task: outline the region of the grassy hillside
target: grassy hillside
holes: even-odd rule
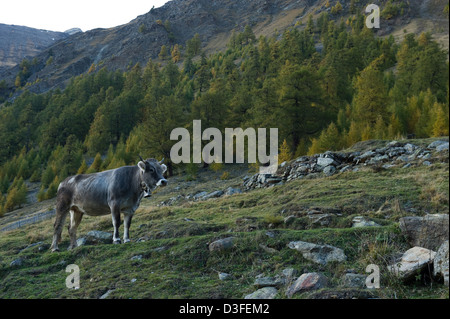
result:
[[[416,166],[377,171],[370,167],[326,177],[296,180],[281,185],[199,202],[180,200],[171,206],[156,206],[161,202],[178,195],[194,194],[200,191],[214,191],[242,185],[243,175],[248,174],[246,167],[224,167],[230,174],[230,180],[220,180],[223,171],[206,170],[199,172],[197,180],[187,182],[184,176],[171,177],[169,186],[156,192],[150,200],[144,200],[134,218],[131,230],[132,243],[118,245],[106,244],[80,246],[71,251],[66,251],[69,239],[65,228],[60,253],[51,253],[48,248],[51,240],[53,219],[0,234],[0,298],[98,298],[110,290],[109,298],[241,298],[257,289],[253,285],[257,275],[272,276],[280,275],[284,268],[295,268],[298,272],[319,271],[329,279],[329,287],[310,294],[293,295],[297,298],[335,296],[397,298],[448,298],[448,288],[435,282],[431,285],[420,280],[405,284],[388,274],[385,267],[389,261],[409,247],[398,227],[398,219],[403,216],[448,213],[449,184],[448,155],[446,161],[437,161],[431,166]],[[343,249],[348,258],[346,262],[317,266],[286,246],[289,242],[298,240],[335,246]],[[367,291],[356,289],[342,288],[342,276],[350,269],[364,275],[367,264],[380,264],[381,274],[381,289]],[[77,237],[81,237],[91,230],[112,231],[110,216],[94,217],[85,216],[80,226]],[[65,287],[66,267],[71,263],[80,267],[80,290],[70,290]],[[234,248],[222,251],[209,251],[208,244],[218,239],[235,236]],[[313,222],[306,212],[311,209],[334,214],[326,227]],[[381,227],[351,228],[353,216],[367,216]],[[221,281],[218,272],[229,273],[233,279]],[[372,141],[354,146],[361,149],[373,146]],[[291,215],[298,217],[287,225],[283,219]],[[285,287],[281,287],[277,298],[285,298]],[[22,261],[21,265],[12,267],[11,262],[18,259]]]

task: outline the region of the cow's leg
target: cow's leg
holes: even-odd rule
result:
[[[68,229],[69,231],[70,241],[70,245],[68,249],[72,249],[76,247],[77,247],[77,242],[76,235],[77,229],[82,219],[83,213],[80,211],[75,207],[73,207],[70,211],[70,224]]]
[[[65,220],[70,208],[70,194],[66,194],[62,189],[58,195],[56,207],[56,217],[54,225],[54,233],[51,247],[50,249],[54,252],[59,251],[58,245],[61,241],[61,236],[63,227]]]
[[[133,213],[131,212],[126,212],[124,215],[124,243],[130,242],[129,235],[129,229],[131,224],[132,216],[133,218]]]
[[[114,229],[113,239],[113,243],[116,244],[120,244],[121,242],[119,234],[120,220],[120,206],[118,205],[113,205],[111,209],[112,217],[112,221]]]

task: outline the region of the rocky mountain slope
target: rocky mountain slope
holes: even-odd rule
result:
[[[172,0],[159,8],[153,9],[126,24],[108,29],[97,29],[82,33],[76,33],[42,52],[36,57],[38,62],[27,80],[29,91],[40,93],[56,87],[63,87],[71,77],[87,72],[91,66],[106,67],[113,70],[118,69],[124,70],[137,63],[145,64],[149,58],[157,59],[162,45],[170,47],[177,43],[183,45],[198,32],[202,41],[203,49],[208,53],[224,50],[233,30],[242,31],[247,24],[252,26],[256,36],[263,35],[270,36],[293,26],[303,28],[310,13],[316,18],[322,12],[330,12],[337,1],[330,1],[331,7],[326,7],[326,1],[318,0],[241,0],[237,1],[225,0]],[[393,34],[400,39],[405,31],[418,33],[428,31],[437,34],[442,43],[448,43],[448,19],[442,11],[447,2],[443,0],[399,2],[405,3],[403,10],[395,17],[383,20],[379,34],[383,36]],[[0,73],[0,79],[5,80],[11,92],[15,91],[14,80],[20,70],[17,66]],[[337,21],[352,15],[349,1],[342,1],[342,12],[331,16]],[[366,1],[358,1],[356,10],[364,14]],[[383,7],[387,1],[375,1]]]
[[[49,219],[4,232],[0,237],[0,298],[170,298],[236,298],[257,299],[288,298],[349,299],[354,298],[448,298],[448,138],[428,139],[391,142],[378,140],[361,142],[341,154],[353,154],[352,169],[335,171],[331,177],[325,171],[310,173],[303,178],[293,176],[282,183],[265,185],[256,189],[248,188],[248,169],[224,167],[230,174],[229,179],[221,179],[222,172],[203,168],[195,179],[187,181],[184,175],[170,177],[168,186],[155,192],[151,199],[144,200],[133,218],[130,244],[111,245],[111,216],[97,217],[84,216],[78,231],[78,248],[54,254],[50,252],[53,220]],[[67,276],[66,268],[70,263],[80,267],[80,289],[67,289],[64,284]],[[366,279],[373,270],[367,270],[369,265],[379,267],[380,280],[378,289],[367,289]],[[289,172],[305,165],[304,157],[283,164],[279,173]],[[337,153],[328,152],[310,157],[308,161],[321,164],[327,159],[339,160]],[[390,160],[379,158],[396,152],[401,164],[385,168],[376,164],[390,165]],[[64,230],[61,248],[68,247],[68,233]]]
[[[0,24],[0,70],[3,69],[10,68],[18,64],[25,58],[34,57],[48,47],[69,36],[69,34],[58,32],[36,29],[23,26]]]

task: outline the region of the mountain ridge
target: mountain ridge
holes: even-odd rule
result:
[[[232,31],[242,31],[246,25],[251,25],[256,35],[271,36],[277,34],[290,27],[304,28],[309,14],[316,18],[323,12],[331,12],[332,6],[336,5],[338,1],[330,1],[331,5],[327,7],[326,1],[300,0],[253,0],[249,1],[213,0],[171,0],[161,7],[155,8],[125,24],[107,29],[100,28],[73,34],[47,48],[36,56],[36,64],[27,80],[27,90],[36,93],[42,93],[55,88],[64,88],[70,78],[90,71],[93,65],[96,69],[106,67],[111,70],[126,70],[137,63],[144,65],[150,59],[156,59],[163,45],[170,47],[178,44],[182,46],[197,33],[201,36],[203,50],[207,53],[214,53],[225,49]],[[377,31],[382,36],[393,34],[399,41],[406,31],[419,34],[425,27],[442,36],[444,45],[448,47],[448,27],[438,21],[436,26],[432,21],[442,18],[442,9],[446,2],[442,0],[433,0],[424,4],[419,1],[410,1],[408,7],[402,7],[404,12],[397,17],[383,20],[383,28]],[[18,65],[0,73],[0,79],[5,80],[8,91],[16,95],[21,93],[14,84],[17,74],[21,71]],[[349,16],[352,10],[349,3],[345,2],[342,6],[342,13],[333,15],[333,19],[338,21]],[[364,15],[365,1],[359,1],[357,11]],[[387,1],[376,1],[383,9]],[[448,21],[448,17],[443,19]]]
[[[4,24],[0,23],[0,68],[7,68],[12,67],[20,63],[25,58],[35,56],[49,46],[68,36],[66,33],[32,28],[26,26],[12,25]]]

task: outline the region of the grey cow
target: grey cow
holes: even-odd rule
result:
[[[113,243],[121,243],[119,235],[120,213],[124,213],[124,242],[129,242],[129,229],[133,215],[139,206],[142,198],[151,196],[151,192],[158,186],[167,186],[167,180],[162,176],[166,170],[166,166],[155,159],[141,160],[136,166],[126,166],[111,170],[92,174],[83,174],[69,177],[60,183],[57,194],[56,216],[53,239],[51,247],[51,251],[59,251],[58,244],[61,240],[61,235],[66,216],[70,213],[70,222],[69,229],[70,243],[69,250],[77,246],[76,237],[77,228],[81,221],[83,214],[94,216],[106,215],[111,213],[114,228]]]

